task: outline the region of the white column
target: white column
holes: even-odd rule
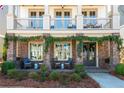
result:
[[[120,27],[120,17],[118,9],[118,5],[113,5],[112,8],[112,21],[113,19],[112,24],[113,29],[119,29]]]
[[[82,11],[82,7],[83,6],[79,5],[77,7],[77,15],[76,19],[77,23],[76,21],[77,24],[76,25],[77,29],[80,29],[78,30],[83,29],[83,18]]]
[[[14,29],[14,18],[15,14],[13,13],[15,13],[15,9],[13,8],[16,8],[12,5],[11,5],[7,7],[9,8],[8,9],[7,20],[7,29]]]
[[[124,46],[124,26],[123,24],[120,28],[120,36],[123,40],[123,48]]]
[[[45,12],[45,15],[48,15],[49,13],[49,6],[47,5],[44,6],[45,10],[44,8]]]
[[[50,28],[50,19],[49,10],[49,6],[47,5],[44,6],[45,10],[44,8],[45,12],[45,13],[43,17],[43,29],[45,30],[49,30]]]
[[[82,5],[78,5],[77,8],[77,15],[82,15]]]

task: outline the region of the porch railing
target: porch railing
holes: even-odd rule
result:
[[[15,18],[14,23],[15,21],[15,29],[43,29],[43,18]]]
[[[83,18],[82,29],[82,30],[85,29],[83,30],[88,29],[111,29],[112,27],[112,18]],[[43,18],[16,18],[14,19],[15,25],[15,29],[26,29],[24,30],[28,29],[26,30],[30,29],[43,30]],[[63,30],[70,29],[75,29],[75,31],[77,27],[76,22],[77,22],[76,18],[51,18],[50,21],[50,30],[59,29]]]
[[[111,29],[112,27],[112,18],[83,18],[83,28],[86,29]]]

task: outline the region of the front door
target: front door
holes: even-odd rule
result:
[[[83,45],[83,64],[86,66],[96,66],[96,43],[94,42],[84,42]]]

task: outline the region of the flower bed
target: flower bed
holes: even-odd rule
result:
[[[87,76],[80,81],[81,82],[71,81],[66,84],[67,85],[62,84],[57,80],[58,81],[49,80],[43,81],[45,82],[38,81],[31,79],[27,78],[23,80],[20,81],[13,79],[6,78],[8,77],[2,74],[0,74],[0,87],[21,87],[19,88],[23,87],[38,88],[98,88],[100,87],[99,84],[94,81],[94,80]]]

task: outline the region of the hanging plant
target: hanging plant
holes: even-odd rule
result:
[[[121,40],[120,36],[111,35],[107,36],[99,37],[95,37],[81,36],[77,36],[63,37],[54,37],[50,36],[46,37],[38,36],[25,37],[21,36],[9,36],[5,35],[7,36],[4,41],[5,45],[3,45],[7,47],[8,46],[7,44],[8,40],[12,41],[10,40],[16,41],[29,42],[30,41],[41,40],[45,39],[44,47],[44,51],[47,52],[49,47],[52,43],[57,42],[65,41],[74,40],[79,41],[79,46],[78,44],[79,49],[78,47],[78,51],[79,53],[82,49],[81,46],[83,46],[82,42],[85,41],[92,41],[100,43],[107,41],[112,41],[116,43],[117,43],[118,47],[118,49],[121,49],[122,45],[122,38]],[[5,48],[4,50],[6,50]]]
[[[6,61],[7,59],[7,55],[8,43],[8,36],[9,35],[5,34],[4,43],[3,47],[3,51],[2,55],[3,61]]]

